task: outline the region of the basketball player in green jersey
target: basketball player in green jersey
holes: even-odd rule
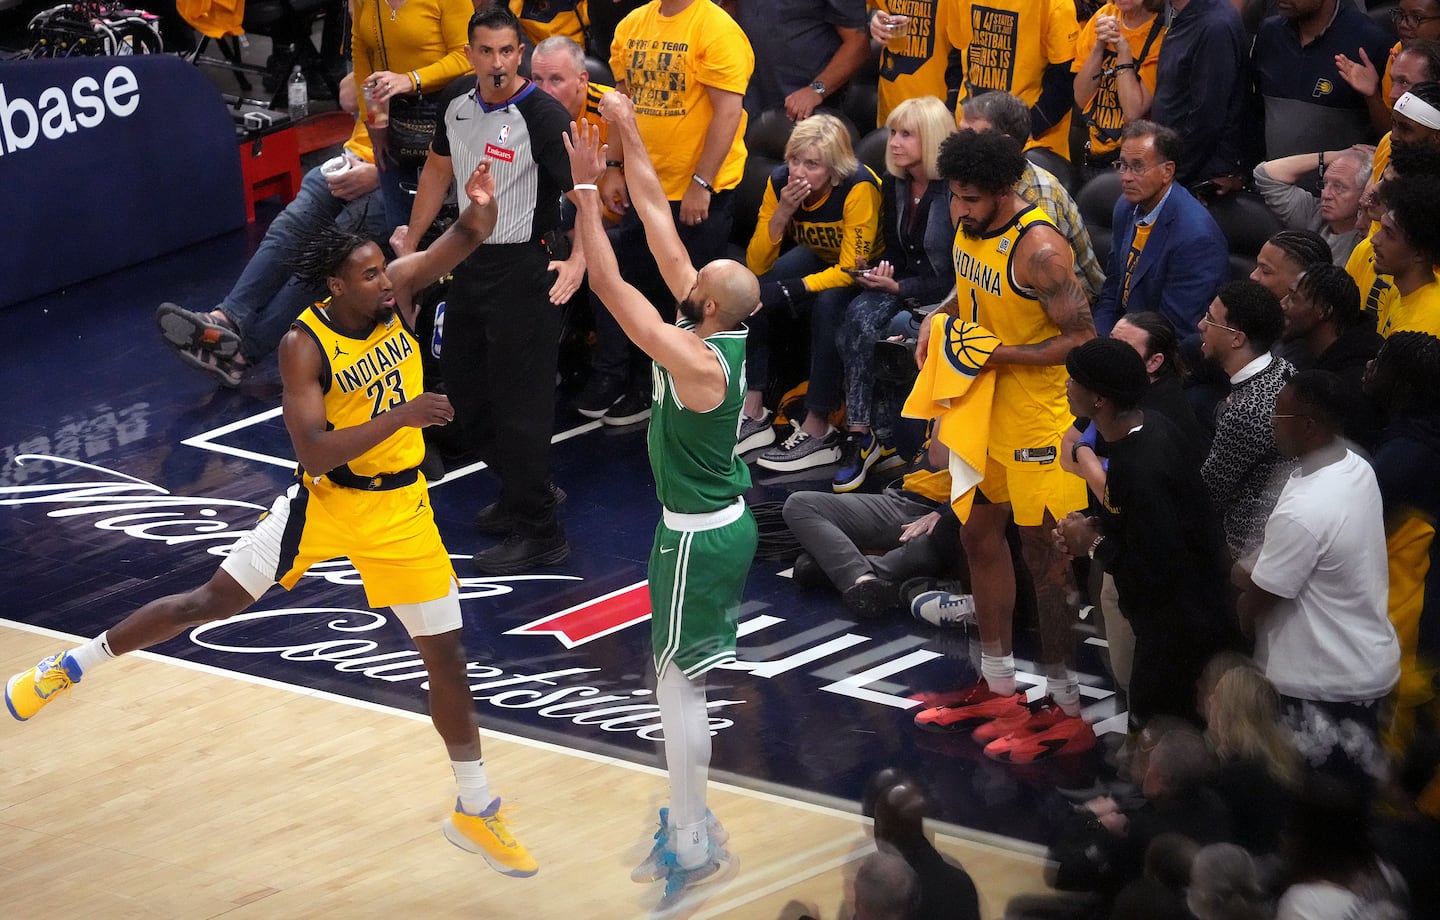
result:
[[[567,139],[578,207],[577,230],[587,255],[591,288],[635,344],[652,358],[652,414],[648,435],[649,455],[664,513],[648,560],[653,652],[671,792],[650,857],[631,874],[636,881],[666,880],[658,910],[664,915],[686,904],[690,889],[729,877],[736,864],[721,846],[726,835],[706,810],[705,795],[711,744],[704,678],[708,669],[734,660],[738,607],[757,541],[757,527],[742,497],[750,485],[748,470],[735,453],[745,382],[745,318],[759,306],[759,286],[753,272],[737,262],[722,259],[695,270],[675,228],[669,204],[641,140],[629,98],[612,92],[599,105],[613,138],[618,130],[625,148],[630,195],[680,315],[676,325],[665,324],[656,308],[622,278],[602,224],[603,207],[595,184],[606,168],[597,129],[582,121]]]
[[[1019,144],[1007,136],[966,130],[954,133],[941,144],[938,166],[950,189],[951,214],[958,229],[952,246],[958,291],[938,309],[951,316],[981,325],[1000,340],[981,372],[995,375],[995,396],[988,421],[986,465],[974,505],[960,532],[971,574],[980,641],[981,680],[963,694],[917,714],[917,726],[933,731],[970,731],[990,758],[1019,764],[1090,749],[1097,739],[1080,714],[1078,682],[1068,663],[1073,652],[1073,616],[1067,603],[1068,563],[1051,538],[1057,521],[1087,505],[1084,480],[1062,469],[1057,457],[1064,431],[1074,422],[1067,402],[1065,360],[1070,350],[1095,336],[1089,304],[1074,275],[1072,248],[1043,211],[1012,191],[1026,164]],[[1016,686],[1012,625],[1016,593],[1015,573],[1005,535],[1009,520],[1018,525],[1024,558],[1034,583],[1048,695],[1029,705]],[[916,357],[923,362],[932,326],[923,323]]]
[[[462,620],[455,574],[433,518],[425,480],[417,468],[425,451],[421,428],[450,422],[455,414],[446,396],[424,392],[419,347],[410,330],[415,311],[407,296],[452,268],[492,232],[496,219],[493,178],[483,162],[467,182],[466,192],[474,205],[428,250],[387,267],[378,245],[335,227],[319,231],[301,253],[295,274],[328,287],[330,298],[302,312],[279,346],[284,420],[299,462],[296,480],[255,527],[234,546],[209,581],[197,589],[151,601],[85,645],[50,657],[6,682],[5,701],[13,717],[24,721],[113,657],[163,642],[199,625],[237,615],[255,603],[275,582],[291,589],[312,564],[347,555],[360,575],[370,604],[390,607],[410,634],[428,672],[431,718],[450,755],[459,793],[454,811],[444,825],[445,836],[455,845],[483,856],[495,870],[510,876],[534,876],[537,864],[506,828],[486,778],[461,637]],[[396,317],[396,290],[408,316]]]

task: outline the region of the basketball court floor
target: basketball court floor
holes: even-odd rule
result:
[[[275,588],[250,612],[105,666],[28,724],[0,718],[0,914],[117,917],[645,917],[659,898],[658,887],[631,884],[627,870],[644,855],[666,792],[649,654],[644,564],[659,511],[644,450],[644,425],[612,430],[577,416],[563,403],[555,424],[554,477],[570,496],[560,512],[574,551],[567,565],[499,579],[474,576],[467,558],[489,544],[468,523],[496,492],[487,471],[458,468],[430,489],[438,522],[461,576],[465,634],[492,782],[542,869],[532,880],[506,879],[444,841],[439,831],[453,787],[443,750],[426,719],[424,674],[398,621],[370,608],[344,559],[315,569],[290,593]],[[5,676],[99,632],[148,599],[199,585],[289,478],[294,463],[279,413],[280,385],[273,357],[233,392],[183,366],[160,341],[151,316],[162,299],[206,309],[223,296],[256,241],[253,228],[0,312],[0,391],[9,395],[0,426],[0,670]],[[793,897],[811,901],[834,918],[855,865],[872,847],[858,803],[867,778],[883,766],[901,766],[918,778],[934,801],[939,845],[969,869],[983,893],[985,917],[999,917],[1010,893],[1042,890],[1040,855],[1061,786],[1085,787],[1102,767],[1100,751],[1021,768],[989,762],[967,736],[922,733],[911,724],[918,694],[971,682],[963,636],[908,619],[856,623],[833,596],[802,592],[789,580],[788,563],[755,561],[741,615],[740,664],[711,674],[708,691],[714,728],[713,809],[731,832],[740,873],[687,913],[694,917],[773,918]],[[1080,646],[1086,711],[1102,733],[1124,726],[1092,643]],[[751,502],[780,502],[790,490],[828,487],[830,468],[781,478],[758,470]],[[1018,637],[1017,656],[1034,651],[1033,637]]]

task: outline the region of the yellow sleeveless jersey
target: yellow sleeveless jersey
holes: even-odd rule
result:
[[[334,329],[323,312],[323,303],[302,311],[295,324],[319,345],[323,358],[320,382],[323,391],[327,425],[333,430],[358,426],[383,412],[398,407],[423,391],[422,367],[418,343],[398,315],[392,315],[388,321],[376,324],[365,338],[356,338]],[[346,465],[358,477],[369,477],[415,469],[424,457],[425,445],[419,428],[405,427]],[[308,475],[317,476],[326,471],[306,471]]]
[[[1035,226],[1055,227],[1041,207],[1032,205],[1020,211],[1009,224],[978,239],[970,239],[957,229],[952,251],[955,268],[960,318],[978,323],[1006,345],[1036,344],[1061,334],[1060,329],[1049,319],[1035,295],[1015,283],[1013,257],[1022,236]],[[1019,451],[1058,447],[1065,427],[1071,423],[1065,392],[1067,373],[1063,366],[995,365],[996,389],[990,424],[989,456],[1005,465],[1031,469],[1032,465],[1014,455]]]

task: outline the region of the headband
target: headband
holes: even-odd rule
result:
[[[1440,110],[1410,92],[1406,92],[1394,103],[1393,111],[1400,113],[1419,124],[1433,130],[1440,130]]]

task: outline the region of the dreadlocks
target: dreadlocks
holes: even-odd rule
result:
[[[312,230],[309,241],[294,256],[287,260],[287,266],[300,280],[314,284],[324,285],[327,279],[337,275],[340,268],[358,248],[371,242],[368,238],[333,224]],[[362,214],[361,225],[365,219]]]
[[[1387,338],[1376,359],[1375,377],[1388,380],[1390,391],[1384,398],[1393,417],[1418,417],[1431,416],[1440,411],[1440,338],[1419,331],[1401,331],[1394,333]]]

